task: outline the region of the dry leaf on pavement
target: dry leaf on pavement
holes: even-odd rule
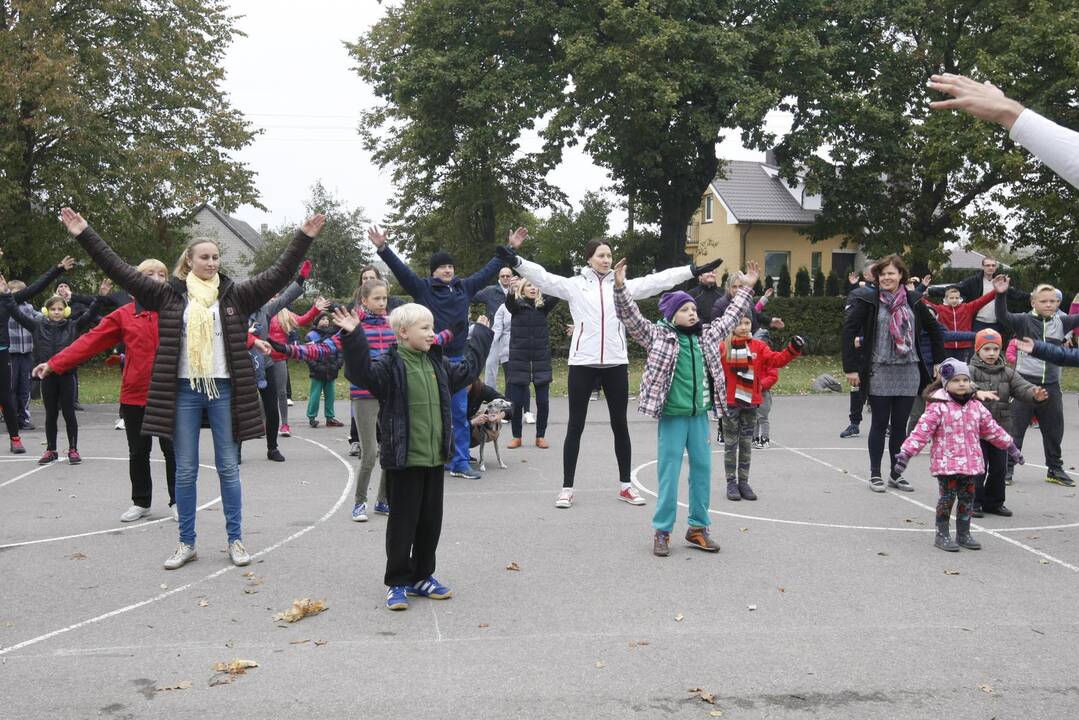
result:
[[[949,569],[945,569],[944,572],[945,575],[956,576],[960,575],[960,571],[956,570]]]
[[[595,662],[595,666],[597,669],[601,669],[606,667],[606,663],[602,660],[598,660]]]
[[[159,692],[177,690],[183,690],[190,689],[193,685],[192,680],[183,680],[173,685],[165,686],[158,686],[155,690]]]
[[[80,552],[76,552],[69,556],[70,559],[75,560],[83,560],[88,558],[84,553]]]
[[[205,598],[201,598],[198,602],[198,606],[201,607],[208,607],[209,605],[209,601]]]
[[[511,562],[506,566],[506,570],[513,571],[520,571],[520,567],[517,562]]]
[[[714,705],[715,703],[715,695],[700,688],[692,688],[687,691],[706,703]]]
[[[992,686],[988,684],[979,684],[978,687],[980,690],[987,694],[994,694],[994,690]]]
[[[674,620],[677,622],[681,622],[684,618],[683,614],[679,613],[675,616]]]
[[[272,616],[274,621],[286,621],[290,623],[294,623],[307,616],[318,614],[328,609],[324,600],[313,600],[309,598],[295,599],[289,610]]]
[[[234,675],[245,674],[247,669],[252,668],[259,667],[258,663],[254,661],[237,658],[227,662],[218,662],[213,665],[213,669],[218,672],[225,672]]]
[[[720,717],[723,715],[723,711],[719,710],[713,710],[709,713],[710,717]]]

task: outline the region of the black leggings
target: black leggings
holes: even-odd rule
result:
[[[18,413],[12,391],[10,357],[9,352],[7,349],[0,351],[0,405],[3,409],[4,422],[10,437],[18,437],[20,431]]]
[[[607,403],[614,442],[620,482],[630,483],[631,442],[628,429],[627,412],[629,388],[628,365],[620,365],[604,368],[576,365],[570,365],[568,376],[569,416],[563,456],[564,468],[563,487],[573,488],[581,436],[584,430],[590,397],[597,384],[602,388]]]
[[[868,399],[872,414],[871,426],[868,441],[872,477],[882,477],[881,466],[885,443],[885,430],[890,427],[889,441],[890,471],[894,466],[895,458],[907,436],[907,422],[915,401],[915,396],[878,396],[870,395]],[[899,476],[892,471],[891,476],[894,480]]]
[[[57,451],[58,417],[62,410],[66,428],[69,448],[77,448],[78,432],[78,426],[74,408],[75,400],[75,376],[71,373],[64,374],[51,374],[45,377],[42,382],[42,397],[46,415],[46,423],[45,427],[47,450]]]
[[[271,451],[278,448],[278,433],[280,422],[280,416],[278,404],[278,399],[275,382],[277,373],[282,372],[288,372],[284,360],[267,365],[265,372],[267,382],[266,387],[258,389],[264,413],[267,450]]]

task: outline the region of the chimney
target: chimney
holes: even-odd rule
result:
[[[262,223],[260,226],[260,230],[261,234],[267,234],[269,230],[268,225],[267,223]]]
[[[765,164],[772,167],[778,167],[778,164],[776,156],[775,148],[769,148],[765,154]]]

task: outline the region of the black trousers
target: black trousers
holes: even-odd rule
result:
[[[284,361],[267,365],[265,373],[267,382],[266,387],[258,389],[264,414],[265,424],[267,452],[278,448],[278,432],[280,424],[280,414],[275,382],[277,374],[281,372],[288,373]]]
[[[74,407],[76,399],[75,392],[76,380],[73,373],[51,374],[42,380],[42,396],[46,417],[45,425],[47,450],[57,451],[58,417],[62,411],[65,422],[69,448],[77,448],[78,436],[78,425]]]
[[[863,408],[866,402],[866,397],[860,386],[856,388],[852,387],[849,393],[849,419],[851,424],[860,425],[863,419]]]
[[[872,421],[868,441],[872,477],[882,477],[881,464],[885,446],[885,429],[889,427],[888,441],[890,462],[889,469],[894,467],[895,458],[907,436],[907,423],[916,398],[912,396],[881,396],[869,395],[869,402],[872,412]],[[898,477],[893,471],[891,475],[893,479]]]
[[[614,444],[620,482],[630,483],[631,442],[627,423],[628,387],[628,365],[620,365],[604,368],[570,365],[568,376],[569,416],[563,454],[564,472],[563,487],[573,488],[581,436],[584,430],[589,404],[590,395],[597,386],[601,387],[608,406],[611,428],[614,435]]]
[[[980,443],[986,467],[985,475],[976,476],[975,487],[975,504],[984,508],[992,510],[1004,505],[1006,490],[1005,477],[1008,464],[1008,458],[1007,451],[996,447],[982,439]]]
[[[20,431],[19,426],[18,413],[12,391],[10,355],[7,349],[0,351],[0,406],[2,406],[4,423],[10,437],[18,437]]]
[[[31,391],[31,372],[34,366],[32,353],[9,353],[11,369],[11,377],[12,399],[17,412],[18,419],[21,424],[29,423],[31,419],[28,410]]]
[[[425,579],[433,574],[436,566],[436,552],[441,532],[443,507],[444,467],[439,465],[431,467],[413,467],[397,470],[386,470],[389,503],[391,508],[386,531],[386,549],[387,559],[384,583],[388,586],[410,585]]]
[[[1050,395],[1044,403],[1032,404],[1016,401],[1011,404],[1011,420],[1014,431],[1013,436],[1017,446],[1021,449],[1032,417],[1037,417],[1039,425],[1047,467],[1051,470],[1063,470],[1062,450],[1061,446],[1063,438],[1064,426],[1062,393],[1058,383],[1043,385]],[[1040,384],[1039,378],[1022,375],[1024,379],[1036,385]]]
[[[152,500],[152,482],[150,458],[154,436],[140,434],[146,408],[140,405],[121,404],[120,409],[121,416],[124,420],[129,454],[129,472],[132,489],[132,504],[145,508],[150,508]],[[173,445],[170,439],[158,438],[160,447],[165,459],[166,477],[170,506],[175,505],[175,481],[176,465]]]

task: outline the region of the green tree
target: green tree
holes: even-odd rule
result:
[[[539,263],[549,270],[565,276],[571,276],[586,263],[583,253],[586,243],[594,238],[607,238],[609,231],[610,202],[598,193],[590,192],[583,198],[580,209],[576,211],[572,208],[555,210],[548,219],[535,219],[529,226],[531,239],[522,246],[522,254]],[[640,264],[641,257],[630,252],[628,256],[632,267],[636,267],[638,272],[651,265]],[[637,238],[628,238],[625,245],[635,245]],[[625,252],[619,247],[619,253]]]
[[[312,261],[313,270],[311,278],[305,285],[306,291],[341,300],[351,300],[358,283],[361,268],[370,263],[371,255],[365,233],[369,222],[361,208],[350,208],[326,189],[319,180],[311,189],[311,195],[305,203],[305,217],[320,212],[326,215],[325,224],[317,240],[308,251],[307,258]],[[276,261],[296,230],[296,224],[285,224],[270,235],[251,259],[252,272],[263,271]]]
[[[787,265],[784,265],[781,269],[779,277],[776,286],[776,294],[780,297],[791,297],[791,276]]]
[[[812,292],[813,296],[818,297],[823,297],[825,293],[826,280],[822,271],[819,267],[814,274]]]
[[[811,282],[808,269],[803,266],[797,270],[795,277],[795,295],[799,297],[809,297],[812,293]]]
[[[56,259],[71,244],[56,221],[60,206],[69,204],[84,212],[117,250],[128,257],[176,257],[182,239],[176,231],[190,209],[205,200],[228,212],[243,203],[258,204],[251,171],[230,156],[251,142],[255,132],[232,106],[220,85],[225,73],[220,65],[236,31],[227,3],[220,0],[165,0],[56,2],[52,0],[0,0],[0,216],[5,223],[5,256],[10,272],[27,277]]]
[[[841,282],[839,277],[833,268],[827,277],[825,285],[825,295],[828,297],[838,297],[841,293]]]
[[[1000,241],[1007,231],[998,207],[1027,182],[1038,165],[998,128],[960,113],[928,111],[931,94],[924,87],[929,75],[944,71],[991,79],[1013,97],[1071,127],[1079,125],[1079,108],[1073,98],[1079,79],[1079,6],[1072,0],[1042,0],[1038,2],[893,0],[869,3],[858,0],[785,0],[773,8],[786,29],[793,18],[805,31],[785,46],[777,81],[789,99],[781,106],[793,113],[793,128],[778,147],[783,173],[789,178],[802,169],[811,189],[823,194],[823,211],[809,233],[814,240],[841,234],[859,243],[868,256],[879,257],[901,248],[912,265],[938,264],[943,258],[943,242],[956,240],[976,228]],[[1042,199],[1076,210],[1073,195]],[[1034,223],[1045,217],[1039,210],[1028,218]],[[817,154],[827,146],[829,161]]]

